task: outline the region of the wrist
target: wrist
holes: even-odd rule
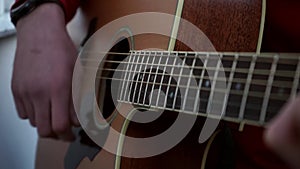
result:
[[[33,11],[38,7],[46,3],[54,3],[58,5],[63,9],[65,8],[60,0],[18,0],[12,7],[10,13],[12,23],[16,26],[18,20],[25,16],[29,14]]]
[[[41,29],[38,27],[41,27],[46,26],[45,29],[49,29],[46,27],[51,27],[56,26],[65,27],[65,18],[63,9],[58,5],[54,3],[47,3],[40,5],[33,11],[29,14],[21,18],[20,19],[17,23],[16,27],[17,31],[24,28],[28,29],[30,28],[34,30],[35,29]]]
[[[59,5],[62,9],[64,12],[65,19],[65,23],[69,22],[73,17],[74,16],[79,5],[79,1],[81,0],[16,0],[14,4],[12,5],[11,10],[11,21],[12,21],[14,25],[16,25],[19,19],[29,14],[33,11],[39,6],[43,4],[49,3],[53,3]]]
[[[16,26],[17,34],[17,48],[19,49],[27,47],[34,48],[42,49],[50,45],[55,45],[55,44],[68,36],[65,25],[65,22],[63,10],[57,5],[52,3],[48,3],[50,4],[45,4],[41,5],[28,15],[24,17],[19,20]],[[25,49],[28,50],[30,49]]]

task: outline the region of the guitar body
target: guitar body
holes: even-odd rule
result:
[[[77,27],[72,34],[83,34],[82,31],[92,33],[107,24],[123,16],[144,12],[160,12],[179,16],[195,25],[206,35],[214,47],[206,46],[207,42],[196,39],[183,24],[175,23],[175,18],[166,21],[160,25],[171,36],[175,31],[177,38],[186,42],[199,44],[198,48],[208,51],[253,52],[260,52],[263,39],[263,32],[265,5],[262,0],[249,0],[245,1],[235,0],[187,0],[183,1],[173,0],[164,1],[154,0],[126,0],[122,1],[112,0],[108,1],[90,0],[83,4],[72,24]],[[221,122],[215,135],[205,143],[199,144],[198,140],[205,118],[198,117],[191,131],[181,142],[167,152],[152,157],[142,158],[135,158],[119,157],[102,149],[92,158],[78,158],[66,160],[65,155],[70,152],[71,144],[45,139],[39,139],[36,162],[36,168],[53,168],[104,169],[113,168],[117,169],[162,168],[187,168],[191,169],[202,168],[255,168],[259,166],[266,168],[282,168],[281,162],[266,149],[262,142],[262,134],[263,128],[259,127],[245,126],[244,131],[238,131],[239,124],[225,122]],[[122,41],[111,50],[115,52],[127,52],[131,50],[156,49],[180,51],[191,51],[190,47],[179,41],[175,41],[168,36],[153,34],[142,34],[133,36],[133,39],[126,39]],[[99,81],[98,101],[99,106],[109,119],[116,114],[111,124],[113,128],[120,132],[124,128],[125,119],[120,113],[127,113],[135,110],[133,106],[120,102],[116,111],[107,92],[111,90],[105,81]],[[176,113],[166,110],[159,119],[148,124],[130,123],[126,129],[125,135],[135,137],[148,137],[164,131],[170,126],[176,117]],[[120,138],[114,136],[108,137],[107,144],[113,145],[118,148]],[[123,151],[135,151],[136,147],[126,144],[126,138],[123,142]],[[118,55],[107,56],[118,60]],[[264,157],[259,152],[266,152],[268,157]],[[249,149],[245,148],[244,144],[249,145]],[[74,165],[69,165],[65,163],[74,163]],[[251,157],[256,156],[251,159],[243,159]],[[81,152],[79,146],[77,152]]]

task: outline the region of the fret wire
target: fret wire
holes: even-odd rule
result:
[[[197,90],[196,97],[194,105],[194,107],[193,111],[196,112],[197,110],[198,105],[200,104],[199,101],[200,97],[199,99],[200,95],[200,90],[203,82],[203,78],[205,73],[208,60],[209,54],[207,54],[205,60],[203,64],[204,69],[202,70],[201,75],[199,82],[199,84]],[[201,61],[203,62],[202,58]]]
[[[157,97],[155,104],[156,107],[158,107],[158,101],[160,97],[161,89],[161,85],[159,85],[159,87]],[[157,72],[156,70],[157,74],[159,70],[160,70],[161,62],[163,56],[161,55],[160,54],[159,66],[157,68]],[[161,79],[162,81],[162,77],[161,75]],[[156,82],[156,78],[155,81],[153,82]],[[154,75],[157,76],[157,75],[158,74]],[[154,84],[153,87],[155,86]]]
[[[212,100],[212,103],[218,104],[220,105],[224,103],[226,101],[224,100]],[[229,101],[228,105],[235,107],[239,107],[241,105],[238,103],[230,103]],[[262,110],[259,107],[255,106],[251,107],[252,110]],[[147,105],[139,103],[135,103],[135,105],[139,105],[145,107],[150,107]],[[189,97],[188,95],[187,99],[189,100],[193,100],[195,98],[193,97]],[[202,102],[203,101],[208,102],[208,99],[203,98]],[[159,107],[163,108],[166,106],[160,106]],[[180,96],[176,97],[179,98],[180,98]],[[186,111],[190,111],[188,110],[183,110]],[[151,107],[155,107],[157,106],[153,106]],[[180,110],[182,109],[177,109]],[[121,101],[123,101],[122,99]],[[238,118],[237,116],[236,118]],[[257,121],[259,121],[258,119]],[[175,109],[176,111],[176,108]]]
[[[240,119],[233,117],[226,116],[222,116],[221,119],[229,122],[240,123],[238,124],[242,123],[247,124],[260,126],[265,125],[255,121],[257,120]],[[194,115],[196,114],[194,112],[190,111],[187,110],[183,111],[179,109],[174,109],[166,107],[160,107],[162,106],[157,107],[153,106],[150,106],[150,110],[152,108],[164,110],[173,111],[180,113],[191,114],[189,115]],[[208,114],[205,112],[198,112],[196,115],[197,116],[209,118],[216,119],[220,119],[220,117],[218,115]],[[130,105],[130,102],[126,101],[120,101],[124,103],[129,103]],[[139,105],[138,103],[137,105]],[[142,104],[141,106],[143,106]]]
[[[125,81],[129,73],[128,70],[129,72],[129,66],[130,64],[128,64],[127,63],[126,70],[124,77],[124,81],[122,81],[122,85],[120,93],[119,91],[120,95],[119,100],[121,100],[123,96],[123,92],[125,96],[126,92],[124,89],[125,83],[127,81]],[[130,63],[131,59],[133,58],[132,55],[133,54],[130,54],[128,60],[129,63]]]
[[[130,90],[129,90],[131,86],[130,83],[131,74],[131,70],[135,69],[133,68],[133,64],[135,60],[136,58],[137,60],[136,53],[137,52],[131,52],[131,55],[129,56],[132,56],[132,63],[130,63],[130,72],[128,72],[128,78],[124,92],[123,100],[126,100],[127,97],[129,102],[129,100]],[[126,93],[128,94],[126,97]]]
[[[178,53],[177,55],[174,59],[173,63],[172,64],[173,66],[171,68],[170,77],[168,81],[168,86],[166,91],[166,95],[164,103],[164,107],[168,107],[166,106],[167,104],[167,99],[169,95],[169,89],[171,85],[171,81],[173,77],[175,65],[178,58]],[[172,52],[169,52],[169,56],[170,54]],[[175,95],[174,98],[176,97]]]
[[[267,110],[268,105],[271,92],[273,80],[274,80],[275,73],[277,68],[277,64],[279,59],[278,55],[274,55],[272,66],[270,72],[270,74],[268,80],[268,84],[266,88],[264,97],[262,107],[260,114],[260,118],[259,119],[260,123],[264,123],[266,118]]]
[[[180,85],[181,79],[182,74],[186,59],[186,57],[184,57],[182,62],[179,76],[175,91],[175,96],[174,94],[175,97],[173,98],[177,97],[179,85]],[[174,99],[173,102],[172,108],[175,109],[176,105],[176,99]],[[180,66],[179,64],[178,66]]]
[[[298,57],[299,64],[298,62],[297,69],[296,73],[295,76],[293,74],[294,80],[293,84],[296,82],[294,81],[297,81],[297,82],[299,85],[299,80],[298,80],[299,79],[299,75],[298,76],[298,79],[297,80],[296,80],[297,77],[297,75],[296,74],[297,74],[300,74],[299,72],[300,66],[299,65],[300,61]],[[286,72],[282,71],[283,73],[282,74],[289,72],[294,72],[292,71],[284,71]],[[295,87],[294,86],[296,86],[296,91],[297,91],[297,85],[293,85],[293,87],[294,89]],[[248,92],[249,94],[249,89]],[[130,70],[129,72],[131,72]]]
[[[133,84],[134,78],[135,73],[134,72],[136,72],[137,66],[136,64],[134,68],[133,67],[134,70],[131,77],[132,78],[127,79],[130,81],[127,83],[130,83],[130,85],[128,93],[128,98],[127,96],[129,102],[130,100],[130,92],[131,94]],[[141,55],[140,54],[137,52],[135,52],[135,55],[136,59],[135,63],[139,61],[138,60],[142,57],[138,57]],[[134,94],[133,96],[133,100],[134,100]],[[139,56],[137,56],[138,54],[139,54]],[[132,63],[133,65],[135,64],[133,63]],[[133,103],[133,101],[131,102]]]
[[[299,85],[300,71],[300,56],[298,59],[297,70],[296,70],[294,79],[291,92],[291,98],[294,99],[296,98],[298,85]]]
[[[135,97],[137,89],[138,82],[139,78],[139,76],[138,76],[142,66],[140,64],[139,70],[137,70],[138,68],[138,64],[137,64],[136,65],[136,66],[132,81],[133,84],[135,82],[135,85],[133,93],[132,103],[136,102],[135,101]],[[143,52],[141,51],[139,51],[139,57],[140,59],[141,57],[141,62],[143,62],[144,58],[141,53]],[[135,80],[134,79],[135,75],[137,75],[137,79]],[[139,63],[139,59],[138,58],[138,62],[136,62]],[[138,102],[138,97],[137,100]]]
[[[247,77],[247,82],[245,86],[243,95],[240,109],[239,114],[239,118],[242,119],[243,119],[244,115],[244,113],[246,106],[247,99],[249,91],[250,85],[250,84],[252,77],[255,66],[257,56],[255,55],[253,55],[250,67],[248,76]]]
[[[159,96],[160,98],[162,83],[163,85],[163,80],[165,76],[166,68],[168,63],[169,57],[166,58],[166,63],[162,66],[164,66],[163,73],[162,74],[160,83],[158,93],[158,98]],[[156,100],[156,105],[158,105],[159,99],[159,98]],[[167,96],[168,95],[164,96],[167,97]]]
[[[224,100],[212,100],[212,103],[220,104],[220,105],[224,103]],[[241,105],[238,103],[233,103],[229,102],[228,105],[235,106],[235,107],[239,107]],[[258,107],[256,105],[255,107],[251,107],[251,109],[256,110],[262,110]],[[190,100],[194,100],[194,97],[190,96],[187,96],[187,99]],[[147,105],[140,103],[134,103],[137,104],[141,105],[145,107],[149,107],[149,105]],[[209,100],[205,98],[201,98],[204,99],[201,101],[208,102]],[[178,98],[180,98],[180,96],[175,97]]]
[[[212,80],[211,87],[211,89],[209,97],[209,101],[207,107],[207,111],[209,114],[212,110],[212,103],[211,105],[213,97],[216,83],[216,80],[219,72],[221,61],[222,56],[223,57],[222,53],[220,56],[221,58],[219,58],[216,66],[217,67],[215,73],[214,71],[214,76]]]
[[[150,65],[149,74],[147,79],[147,83],[145,89],[145,93],[147,92],[150,80],[151,72],[153,68],[153,64],[155,61],[155,57],[153,57],[152,64]],[[144,95],[143,104],[145,104],[146,96],[146,94]],[[151,52],[149,52],[149,59],[151,56]],[[151,101],[152,100],[149,100],[149,106]]]
[[[146,97],[147,93],[147,89],[149,84],[149,81],[147,81],[145,89],[145,91],[143,99],[143,104],[145,104]],[[147,59],[146,63],[149,63],[150,57],[151,54],[149,52],[147,55]],[[147,66],[146,64],[144,69],[143,76],[143,81],[146,73],[147,67]],[[144,82],[144,80],[141,84],[142,87]],[[147,79],[149,80],[149,75]]]
[[[155,85],[154,86],[153,84],[152,88],[151,92],[152,91],[149,98],[149,105],[151,105],[152,97],[153,97],[153,93]],[[156,69],[156,71],[154,79],[154,84],[156,81],[157,75],[159,68],[158,66]],[[161,62],[162,55],[161,57],[160,55],[158,63],[159,65]],[[154,57],[157,57],[157,52],[155,52]]]
[[[264,98],[257,95],[264,95],[264,92],[261,92],[249,91],[249,97],[251,94],[255,94],[251,96],[256,97],[257,97]],[[239,94],[243,92],[239,90],[238,90],[233,90],[229,93],[232,94],[234,94],[241,95]],[[109,79],[115,80],[124,81],[122,80],[124,79],[108,78],[102,78],[100,79],[111,80]],[[220,91],[225,93],[226,90],[222,90],[222,88],[216,88],[215,91]],[[191,86],[188,88],[192,89],[196,89],[197,91],[198,87],[198,86]],[[158,85],[160,85],[160,83],[157,83],[149,82],[149,84]],[[206,91],[211,91],[210,89],[203,87],[202,89]],[[187,86],[185,85],[179,85],[180,88],[184,88]],[[176,87],[177,85],[170,84],[171,87]],[[124,80],[125,81],[131,81],[129,80]],[[140,82],[143,83],[147,83],[145,82]],[[272,85],[273,87],[275,86],[273,85]],[[290,96],[290,94],[287,95]],[[252,82],[251,84],[253,84]],[[288,87],[287,89],[289,89]],[[242,95],[244,94],[240,94]],[[285,95],[284,97],[286,97]]]
[[[255,124],[259,126],[265,125],[267,123],[262,123],[258,122],[258,120],[240,119],[236,117],[226,116],[222,116],[221,119],[226,121],[240,123]],[[182,111],[181,109],[172,109],[172,108],[157,106],[159,107],[153,106],[148,107],[151,109],[152,108],[165,110],[176,111],[176,112],[188,114],[194,115],[196,114],[192,111],[186,110]],[[200,111],[195,115],[200,116],[214,118],[220,119],[219,118],[219,116],[214,115],[210,114],[206,114],[206,112]],[[212,101],[215,102],[217,104],[222,104],[223,102],[221,101],[216,100]],[[255,111],[259,110],[259,108],[257,107],[253,107],[252,110]],[[233,104],[229,103],[229,105],[233,106],[237,106],[240,104]],[[125,101],[120,101],[125,103],[129,103],[131,102]],[[145,105],[139,104],[136,105],[144,106]]]
[[[141,77],[142,78],[138,77],[137,79],[141,79],[139,80],[142,82],[145,75],[147,65],[145,63],[143,73],[141,76],[142,66],[143,65],[141,65],[139,73]],[[140,101],[142,88],[143,84],[142,86],[143,83],[140,83],[140,87],[137,101],[139,104]],[[145,53],[142,57],[143,57],[142,62],[144,62],[144,57],[145,59],[146,55]],[[148,56],[146,63],[147,61],[148,63],[149,58]],[[136,85],[137,87],[137,84]]]
[[[226,114],[225,113],[228,103],[229,100],[228,100],[230,92],[230,91],[232,84],[233,79],[235,70],[237,65],[238,56],[237,53],[234,57],[234,59],[232,65],[231,71],[229,77],[228,83],[225,96],[224,103],[222,109],[222,114]]]
[[[196,55],[194,55],[192,66],[190,67],[190,71],[188,80],[187,85],[187,90],[186,90],[183,102],[183,109],[185,109],[186,103],[187,98],[190,87],[191,80],[193,75],[193,69],[195,65],[196,61]],[[186,55],[184,56],[187,56],[187,52]]]

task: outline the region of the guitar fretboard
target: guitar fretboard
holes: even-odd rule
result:
[[[162,109],[207,116],[221,113],[213,111],[220,110],[223,114],[223,119],[238,122],[255,122],[259,124],[264,124],[277,114],[280,109],[288,99],[294,98],[299,91],[300,65],[300,57],[296,54],[266,54],[244,53],[215,53],[193,52],[173,52],[151,51],[131,51],[129,57],[124,61],[122,70],[114,70],[122,73],[121,81],[119,88],[119,101],[133,104],[137,106],[152,108],[157,109]]]

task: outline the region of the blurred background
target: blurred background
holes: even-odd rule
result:
[[[19,119],[16,112],[10,87],[10,83],[12,74],[12,69],[15,50],[16,44],[16,39],[14,27],[10,22],[9,11],[10,7],[14,0],[0,0],[0,169],[34,169],[34,163],[37,140],[36,130],[30,126],[29,122]]]

